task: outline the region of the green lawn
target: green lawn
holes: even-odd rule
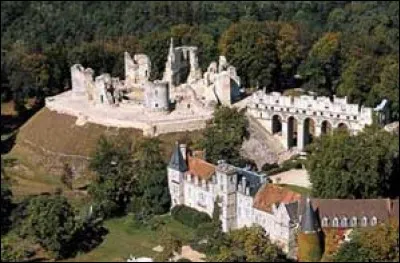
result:
[[[131,216],[127,216],[121,218],[108,220],[105,225],[109,232],[102,244],[90,252],[89,253],[80,255],[72,259],[65,260],[69,262],[93,262],[126,261],[126,259],[131,254],[136,257],[144,256],[149,257],[153,257],[157,252],[152,251],[152,248],[162,244],[160,241],[160,231],[153,231],[144,227],[134,227],[131,222],[132,220]],[[161,216],[164,220],[167,231],[181,239],[185,245],[194,235],[194,230],[174,220],[169,215]]]

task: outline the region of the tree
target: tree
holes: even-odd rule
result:
[[[27,208],[27,216],[23,222],[20,232],[23,237],[28,235],[34,237],[36,241],[49,251],[53,253],[56,258],[61,258],[69,254],[71,251],[73,237],[76,230],[76,223],[74,219],[74,213],[71,206],[67,201],[65,197],[59,196],[39,196],[31,199]]]
[[[90,168],[97,174],[95,181],[89,186],[89,192],[98,206],[103,212],[105,216],[109,216],[124,212],[130,200],[135,180],[135,167],[132,159],[131,142],[123,139],[121,140],[111,140],[104,137],[100,137],[98,145],[90,164]]]
[[[276,23],[259,22],[249,21],[244,21],[236,24],[232,24],[223,34],[220,38],[219,43],[219,49],[222,54],[226,56],[229,62],[237,68],[238,74],[242,79],[242,86],[247,87],[256,87],[258,82],[259,86],[264,86],[271,90],[276,90],[279,86],[279,82],[277,77],[278,63],[278,54],[276,48],[275,41],[277,38],[277,28]]]
[[[246,228],[247,227],[241,229],[232,231],[229,234],[229,246],[221,246],[219,253],[212,258],[214,260],[218,262],[285,262],[285,257],[283,253],[276,245],[272,243],[265,231],[262,227],[256,227]]]
[[[322,36],[312,47],[305,62],[299,67],[299,72],[305,82],[303,86],[305,89],[316,92],[320,95],[331,96],[335,93],[340,76],[341,59],[340,54],[340,45],[341,35],[338,33],[333,33],[329,32]]]
[[[398,223],[394,221],[369,228],[354,229],[351,235],[351,240],[340,247],[338,252],[334,257],[335,262],[399,262],[399,230]]]
[[[160,143],[158,139],[150,138],[152,139],[143,139],[135,143],[134,148],[133,158],[138,179],[137,182],[132,190],[133,200],[140,203],[140,209],[144,209],[153,215],[165,214],[170,209],[170,196],[168,186],[168,180],[167,176],[166,165],[161,154]],[[136,209],[129,210],[132,212],[138,211]]]
[[[341,131],[335,131],[332,136],[322,136],[310,145],[308,158],[306,162],[306,168],[310,175],[310,180],[312,184],[312,192],[313,196],[323,198],[365,198],[394,197],[398,196],[399,150],[399,141],[397,136],[376,128],[370,128],[354,136],[350,136],[347,132]]]
[[[243,110],[239,110],[235,108],[231,108],[224,106],[215,108],[213,119],[208,124],[204,132],[204,137],[200,145],[204,150],[205,148],[207,162],[216,163],[220,160],[225,160],[229,163],[235,165],[241,165],[240,149],[245,136],[247,136],[247,129],[248,123]]]
[[[1,182],[1,235],[3,235],[8,228],[10,224],[10,222],[9,218],[11,214],[13,208],[12,197],[12,193],[7,183],[2,179]]]

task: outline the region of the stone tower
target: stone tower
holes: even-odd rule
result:
[[[145,86],[145,99],[144,97],[145,106],[149,109],[153,110],[154,111],[165,111],[169,110],[169,86],[167,82],[164,82],[157,81],[153,82],[147,82]]]
[[[312,205],[310,198],[307,198],[305,203],[304,210],[301,216],[300,221],[300,232],[298,235],[298,260],[301,262],[319,262],[323,254],[321,230],[319,226],[318,219]]]
[[[237,181],[238,179],[237,172],[234,166],[228,164],[224,161],[219,161],[219,162],[216,168],[217,185],[217,189],[218,195],[222,205],[222,212],[221,216],[222,228],[225,233],[231,229],[236,228],[236,199]]]
[[[178,142],[176,142],[174,150],[170,161],[167,169],[168,171],[168,184],[170,192],[171,198],[171,208],[177,205],[182,205],[184,202],[184,177],[185,173],[188,169],[185,159],[181,151],[186,148],[184,147],[181,148]]]

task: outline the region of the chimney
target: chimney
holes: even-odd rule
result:
[[[187,148],[186,144],[180,144],[180,150],[184,160],[188,159],[187,158]]]
[[[243,193],[245,193],[246,185],[246,178],[244,175],[242,178],[242,187]]]

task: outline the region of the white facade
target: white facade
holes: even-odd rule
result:
[[[297,97],[291,96],[285,96],[278,92],[273,92],[267,95],[262,91],[258,91],[253,94],[248,105],[248,112],[262,124],[266,130],[273,134],[277,133],[281,133],[281,141],[285,148],[288,149],[296,145],[299,150],[303,150],[304,146],[310,142],[310,134],[317,137],[335,128],[344,127],[349,130],[351,134],[355,134],[362,130],[365,126],[373,124],[373,109],[355,104],[349,104],[346,97],[342,98],[334,97],[333,102],[327,97],[301,96]],[[297,138],[297,143],[293,142],[295,137]]]
[[[224,232],[246,226],[259,225],[263,227],[270,236],[271,240],[279,244],[286,253],[292,253],[294,236],[294,229],[296,225],[292,224],[288,213],[285,204],[280,204],[277,208],[274,204],[271,212],[262,211],[253,207],[254,202],[254,198],[250,193],[250,187],[243,187],[243,182],[246,186],[245,178],[238,183],[238,177],[237,168],[225,163],[221,163],[216,167],[215,172],[209,180],[202,180],[198,177],[191,174],[190,171],[180,172],[169,167],[168,170],[168,177],[170,193],[172,201],[172,207],[179,205],[184,205],[206,213],[212,216],[214,209],[214,203],[218,198],[221,208],[221,216],[222,228]]]

